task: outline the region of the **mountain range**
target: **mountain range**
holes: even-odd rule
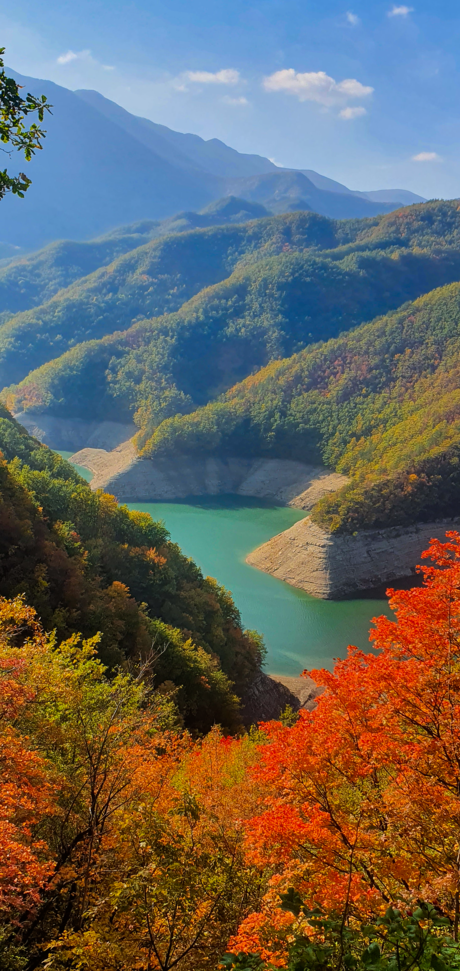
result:
[[[220,198],[233,195],[263,206],[271,212],[311,210],[332,218],[355,218],[370,217],[422,199],[406,190],[382,190],[368,193],[351,191],[345,186],[310,170],[297,171],[279,168],[267,158],[238,152],[217,139],[205,140],[194,134],[181,133],[132,114],[95,91],[71,91],[50,81],[26,77],[9,70],[11,74],[24,89],[34,94],[45,94],[53,107],[53,114],[46,119],[47,134],[44,149],[33,158],[30,171],[33,183],[27,195],[27,205],[16,198],[5,198],[0,215],[0,258],[32,250],[59,239],[87,240],[119,226],[141,220],[163,220],[183,211],[198,211]]]

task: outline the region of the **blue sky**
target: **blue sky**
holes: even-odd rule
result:
[[[181,131],[193,131],[205,138],[218,137],[239,150],[263,154],[284,166],[311,168],[360,190],[403,186],[428,197],[460,197],[460,5],[452,0],[409,0],[405,3],[388,0],[253,0],[58,0],[15,0],[7,16],[0,14],[0,41],[7,49],[5,63],[22,73],[50,79],[69,88],[94,88],[131,111]]]

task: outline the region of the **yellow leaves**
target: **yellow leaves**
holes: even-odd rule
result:
[[[167,562],[167,558],[158,553],[155,548],[151,548],[145,552],[145,557],[149,562],[153,563],[157,566],[161,567],[165,566]]]

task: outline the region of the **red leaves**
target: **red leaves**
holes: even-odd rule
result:
[[[411,902],[418,897],[436,902],[452,914],[459,882],[458,865],[460,810],[460,534],[450,532],[445,543],[433,541],[427,554],[437,565],[423,568],[424,587],[389,593],[396,620],[378,617],[372,637],[377,654],[367,655],[351,647],[345,660],[337,662],[334,671],[308,672],[326,689],[312,714],[305,713],[291,729],[274,723],[264,726],[271,744],[260,747],[260,764],[254,775],[260,789],[259,812],[247,829],[248,856],[253,861],[269,863],[278,873],[276,885],[280,892],[294,885],[309,904],[342,909],[346,905],[359,916],[390,899]],[[265,900],[266,922],[259,914],[259,952],[267,952],[267,926],[276,927],[277,904],[271,890]],[[234,946],[245,949],[248,922]],[[277,950],[275,929],[272,933],[274,954]]]

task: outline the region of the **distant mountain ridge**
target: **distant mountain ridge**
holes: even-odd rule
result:
[[[365,198],[373,202],[397,203],[403,206],[426,202],[425,198],[405,189],[388,189],[365,191],[351,190],[344,185],[319,174],[312,170],[302,170],[302,174],[306,175],[313,183],[316,187],[328,191]]]
[[[192,165],[199,171],[221,178],[235,178],[268,172],[276,172],[277,168],[270,160],[258,155],[241,154],[217,139],[205,140],[196,135],[180,133],[141,117],[133,115],[95,90],[80,89],[73,93],[121,127],[160,156],[176,166],[188,168]]]
[[[143,220],[162,220],[184,211],[198,211],[222,197],[235,195],[276,212],[311,209],[331,218],[360,218],[390,211],[401,204],[401,199],[371,199],[368,194],[354,192],[309,170],[299,172],[277,168],[270,160],[257,155],[240,153],[216,139],[205,140],[196,135],[179,133],[146,119],[135,116],[97,92],[82,90],[73,92],[50,81],[25,77],[8,70],[27,92],[46,95],[53,106],[53,114],[46,121],[47,135],[43,153],[37,153],[29,169],[33,182],[27,197],[27,205],[10,196],[3,201],[0,216],[0,257],[14,255],[15,251],[31,251],[59,239],[85,240],[106,233],[117,226]]]

